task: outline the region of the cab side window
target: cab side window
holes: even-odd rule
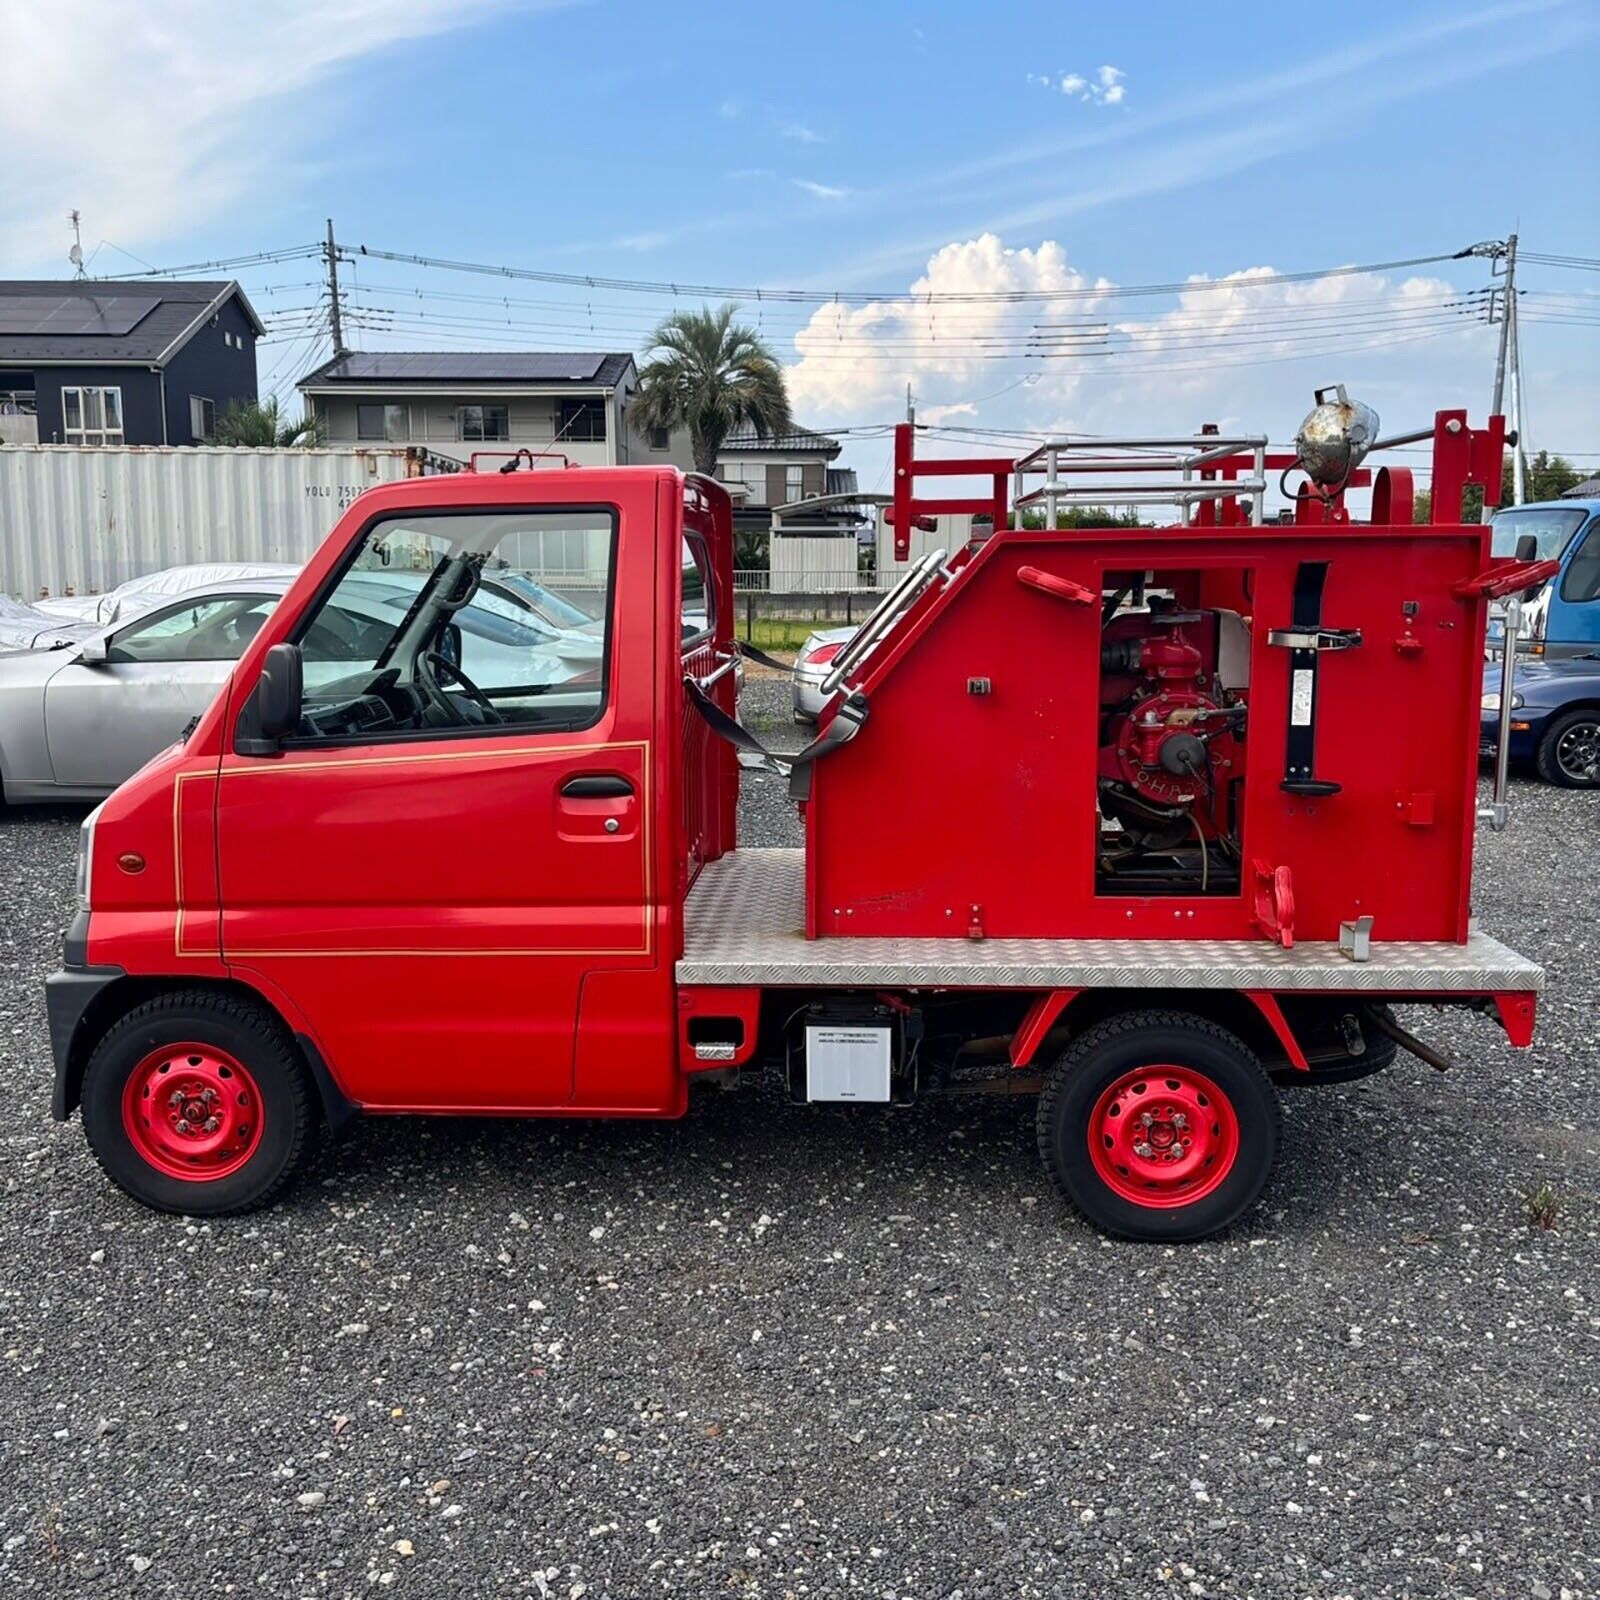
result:
[[[1592,520],[1580,546],[1569,562],[1561,584],[1560,596],[1563,601],[1576,602],[1593,601],[1600,597],[1600,516]]]
[[[617,518],[611,509],[496,509],[492,511],[396,517],[371,527],[350,566],[297,628],[305,689],[300,739],[359,737],[364,743],[397,737],[477,732],[504,726],[550,730],[589,727],[600,715],[606,700]]]
[[[168,607],[136,621],[114,635],[108,644],[107,661],[115,663],[135,663],[189,661],[237,661],[261,627],[277,602],[277,596],[236,594],[188,600]]]

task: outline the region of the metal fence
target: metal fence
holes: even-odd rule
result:
[[[770,595],[797,599],[807,596],[882,592],[893,586],[900,574],[893,572],[881,575],[873,571],[840,572],[836,570],[814,571],[805,569],[783,572],[776,577],[767,570],[737,569],[733,572],[736,593]]]

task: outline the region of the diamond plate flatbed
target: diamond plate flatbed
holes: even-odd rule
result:
[[[1527,992],[1542,989],[1543,969],[1487,935],[1475,931],[1465,943],[1373,941],[1369,960],[1358,963],[1342,956],[1336,943],[1299,943],[1289,951],[1269,942],[1200,940],[833,938],[805,939],[803,849],[737,850],[702,869],[686,901],[684,953],[674,969],[680,985],[845,987],[1190,988],[1373,992],[1391,994]]]

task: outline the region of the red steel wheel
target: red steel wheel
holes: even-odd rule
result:
[[[106,1028],[85,1062],[80,1104],[88,1143],[107,1176],[131,1197],[161,1212],[212,1217],[238,1214],[270,1201],[290,1180],[306,1152],[315,1120],[312,1083],[303,1058],[281,1020],[252,996],[210,985],[164,992],[139,1002]]]
[[[1137,1068],[1122,1074],[1103,1090],[1089,1120],[1088,1139],[1090,1155],[1098,1175],[1113,1192],[1135,1205],[1158,1207],[1186,1206],[1214,1191],[1225,1180],[1239,1155],[1239,1121],[1230,1100],[1213,1080],[1191,1067],[1166,1063]]]
[[[1045,1171],[1064,1195],[1096,1226],[1119,1237],[1170,1243],[1210,1237],[1235,1223],[1259,1199],[1276,1157],[1281,1130],[1277,1094],[1257,1058],[1239,1037],[1208,1018],[1166,1007],[1116,1013],[1091,1024],[1073,1039],[1045,1078],[1038,1109],[1037,1136]]]
[[[252,1158],[262,1139],[266,1115],[260,1091],[250,1072],[232,1055],[213,1044],[181,1040],[150,1051],[130,1071],[122,1098],[122,1122],[128,1141],[141,1158],[169,1177],[191,1182],[217,1181],[235,1173]]]

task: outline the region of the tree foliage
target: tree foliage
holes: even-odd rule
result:
[[[747,425],[762,439],[783,433],[792,425],[783,369],[769,348],[752,328],[735,322],[736,305],[727,302],[720,307],[674,313],[657,326],[640,372],[640,382],[631,407],[632,420],[639,429],[687,427],[697,470],[712,475],[725,438]]]
[[[317,445],[324,442],[325,431],[322,419],[309,416],[294,420],[281,419],[277,397],[269,397],[266,401],[248,403],[230,402],[216,422],[210,442],[217,445],[240,447],[269,447],[286,448]]]

